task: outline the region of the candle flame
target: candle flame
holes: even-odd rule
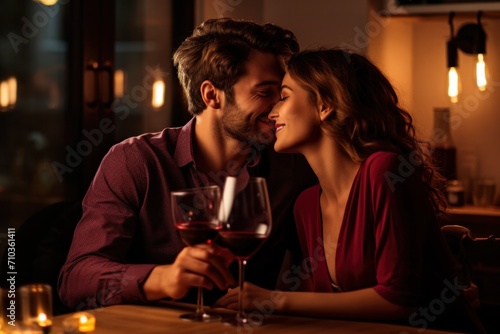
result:
[[[47,315],[44,313],[40,313],[38,317],[38,321],[41,322],[45,322],[47,319]]]

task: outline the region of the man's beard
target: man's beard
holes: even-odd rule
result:
[[[222,128],[225,133],[231,137],[245,144],[257,147],[266,146],[274,142],[275,138],[273,131],[270,128],[267,132],[257,125],[258,120],[252,121],[251,117],[241,117],[245,113],[235,104],[231,104],[224,107],[222,118]]]

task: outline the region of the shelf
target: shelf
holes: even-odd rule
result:
[[[443,14],[451,12],[462,13],[477,13],[478,11],[489,12],[500,11],[500,1],[473,1],[457,3],[449,3],[451,2],[437,4],[419,3],[416,1],[412,4],[399,5],[397,0],[385,0],[385,9],[392,15],[415,15],[438,14]]]
[[[427,4],[397,5],[397,0],[375,0],[380,2],[374,6],[378,9],[379,16],[394,18],[400,20],[418,21],[423,20],[427,21],[435,19],[440,21],[448,18],[450,12],[455,12],[455,19],[476,19],[478,11],[483,11],[482,19],[500,19],[500,1],[488,2],[482,1],[478,2],[460,3]]]
[[[448,210],[449,216],[441,221],[441,225],[460,225],[468,228],[474,237],[488,237],[492,235],[496,237],[500,237],[500,207],[485,207],[465,206],[463,207],[453,207]]]
[[[494,206],[496,207],[484,207],[468,206],[465,206],[461,207],[453,207],[449,209],[449,213],[452,214],[466,215],[485,216],[495,216],[500,217],[500,207]]]

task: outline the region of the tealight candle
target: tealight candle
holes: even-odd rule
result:
[[[20,300],[22,325],[26,327],[26,329],[33,330],[39,330],[46,334],[50,333],[52,328],[52,289],[50,285],[42,284],[28,284],[20,287]]]
[[[46,327],[52,325],[52,324],[51,320],[48,319],[46,314],[44,313],[40,313],[37,318],[37,321],[36,321],[40,327]]]
[[[64,334],[71,334],[90,333],[94,332],[96,319],[91,313],[85,312],[78,312],[64,319],[63,322]]]
[[[49,319],[48,319],[46,314],[44,313],[40,313],[35,321],[38,325],[42,329],[43,333],[50,333],[51,329],[52,321]]]

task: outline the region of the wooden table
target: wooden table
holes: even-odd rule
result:
[[[354,333],[401,334],[418,333],[421,328],[378,323],[354,321],[332,320],[302,317],[274,315],[264,317],[260,314],[255,317],[257,321],[259,317],[264,320],[263,325],[256,327],[246,327],[238,328],[225,325],[219,322],[205,323],[197,323],[180,320],[178,315],[195,310],[191,305],[175,303],[163,303],[159,305],[150,306],[122,305],[111,306],[89,311],[96,316],[96,327],[95,334],[122,334],[126,333],[143,334],[163,334],[167,333],[186,334],[194,334],[198,333],[207,334],[248,334],[271,333],[275,334],[314,333]],[[52,334],[63,334],[62,320],[70,315],[66,314],[55,317]],[[442,334],[451,332],[426,329],[424,334]],[[220,313],[225,316],[234,314],[224,310],[210,310],[216,313]]]

